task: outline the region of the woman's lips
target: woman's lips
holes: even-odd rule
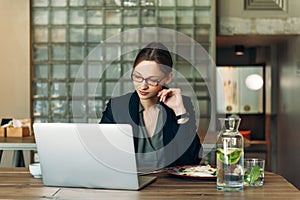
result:
[[[149,93],[144,91],[139,91],[140,95],[145,96]]]

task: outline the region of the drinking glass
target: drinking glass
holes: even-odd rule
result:
[[[265,161],[264,159],[254,158],[246,158],[248,159],[244,159],[244,185],[247,186],[262,186],[264,182],[264,175]]]

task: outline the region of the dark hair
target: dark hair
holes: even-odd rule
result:
[[[139,52],[134,62],[133,68],[135,68],[140,62],[145,61],[154,61],[159,64],[161,64],[161,68],[162,72],[168,75],[172,70],[173,63],[171,55],[167,47],[161,43],[157,42],[154,42],[150,43]]]

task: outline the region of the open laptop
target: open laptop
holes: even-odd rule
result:
[[[78,187],[93,188],[121,189],[138,190],[153,182],[156,178],[152,176],[139,176],[137,172],[136,160],[132,135],[132,127],[127,124],[98,124],[76,123],[34,123],[33,126],[42,173],[43,183],[48,186]]]

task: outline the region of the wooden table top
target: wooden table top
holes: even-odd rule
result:
[[[0,137],[0,143],[35,143],[35,137],[33,136],[29,136],[25,137]]]
[[[177,178],[165,173],[157,174],[158,177],[156,181],[139,191],[115,190],[90,189],[78,188],[47,187],[43,186],[42,179],[36,179],[32,177],[27,168],[0,168],[0,199],[11,199],[126,199],[130,200],[147,199],[170,199],[174,200],[179,199],[275,199],[300,199],[300,191],[279,175],[269,172],[265,172],[265,184],[261,187],[245,187],[244,191],[234,192],[229,192],[217,191],[215,181],[206,181],[186,179]]]

